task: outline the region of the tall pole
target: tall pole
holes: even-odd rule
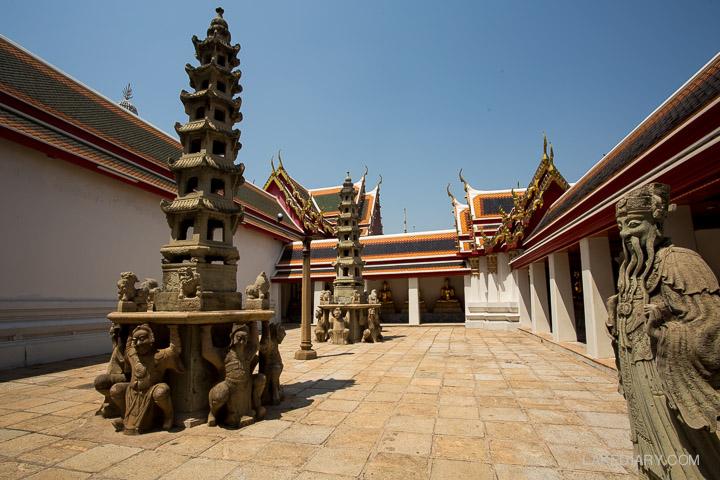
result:
[[[307,235],[303,240],[302,260],[303,258],[302,279],[301,306],[301,338],[300,349],[295,352],[295,359],[300,360],[308,360],[317,358],[317,352],[312,349],[311,334],[312,297],[311,284],[311,238]]]

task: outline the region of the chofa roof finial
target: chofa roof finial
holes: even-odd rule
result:
[[[461,168],[459,172],[459,178],[462,183],[463,183],[465,192],[467,193],[468,191],[469,185],[468,183],[462,175],[463,169]]]
[[[549,159],[547,150],[548,144],[547,136],[546,135],[544,131],[543,134],[543,153],[542,158],[543,160],[547,160]]]
[[[455,206],[457,202],[456,198],[455,198],[450,189],[450,183],[448,183],[446,188],[447,194],[450,198],[452,202],[453,206]]]

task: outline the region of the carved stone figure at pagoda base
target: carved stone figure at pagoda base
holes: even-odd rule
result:
[[[155,406],[162,412],[162,429],[169,430],[173,425],[173,407],[168,384],[163,381],[166,371],[171,370],[182,373],[184,369],[180,360],[181,344],[177,326],[170,324],[170,345],[163,349],[156,349],[154,334],[149,325],[143,324],[135,327],[129,339],[126,349],[127,361],[131,370],[131,381],[115,383],[110,390],[110,395],[114,404],[119,407],[122,418],[114,421],[116,429],[130,435],[144,432],[153,429]]]
[[[608,300],[608,326],[616,353],[621,392],[627,401],[631,427],[631,438],[637,458],[642,459],[638,469],[642,477],[656,479],[686,479],[719,478],[720,439],[717,428],[720,405],[720,290],[717,279],[703,259],[693,251],[673,246],[663,234],[663,225],[669,209],[669,190],[668,185],[653,183],[629,192],[616,204],[616,214],[624,254],[618,277],[617,293]],[[670,460],[697,457],[700,463]]]
[[[95,415],[101,415],[105,418],[112,418],[120,416],[122,413],[119,408],[112,400],[109,392],[114,384],[130,381],[130,369],[125,357],[125,348],[121,336],[121,327],[113,323],[110,328],[110,335],[113,347],[110,360],[105,374],[98,375],[95,379],[94,383],[95,389],[105,397],[103,404]]]
[[[209,393],[210,412],[207,421],[209,426],[215,426],[218,420],[229,426],[240,426],[244,417],[249,417],[247,424],[251,423],[252,419],[265,417],[265,409],[260,402],[266,382],[266,376],[262,373],[252,374],[259,361],[257,353],[257,346],[251,339],[250,328],[246,325],[235,324],[230,334],[230,345],[226,348],[217,348],[212,344],[211,326],[202,326],[202,356],[217,369],[223,379],[212,388]]]
[[[263,323],[263,331],[259,346],[259,371],[265,375],[266,383],[264,391],[262,395],[262,404],[279,405],[283,397],[282,388],[280,382],[280,376],[284,367],[279,350],[279,345],[284,339],[286,335],[285,328],[278,324],[271,324]]]
[[[320,306],[317,306],[314,314],[316,321],[316,325],[315,334],[317,342],[326,342],[329,337],[330,322]]]
[[[374,343],[382,341],[381,327],[378,316],[377,310],[374,306],[368,310],[367,322],[368,326],[363,333],[363,341],[369,343]]]

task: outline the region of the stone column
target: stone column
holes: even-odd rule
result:
[[[486,257],[483,256],[478,258],[478,274],[476,278],[476,287],[478,294],[478,301],[483,303],[488,301],[488,280],[487,261]]]
[[[412,278],[408,278],[408,316],[410,325],[420,325],[419,295],[419,281],[417,277]]]
[[[670,212],[664,224],[664,234],[670,238],[675,246],[691,249],[697,252],[697,246],[694,231],[694,225],[692,219],[691,210],[689,205],[678,205],[675,211]]]
[[[606,299],[615,293],[612,268],[612,260],[607,236],[584,238],[580,240],[580,246],[582,273],[583,296],[587,346],[587,354],[594,358],[604,358],[614,356],[609,335],[605,324],[608,316],[606,306]]]
[[[542,260],[531,264],[529,269],[530,285],[530,309],[532,325],[532,331],[539,333],[550,333],[549,309],[547,291],[547,283],[545,273],[545,264]]]
[[[550,308],[552,320],[552,329],[553,339],[558,342],[563,341],[576,341],[577,339],[573,306],[572,291],[572,281],[570,273],[569,259],[567,251],[554,252],[548,256],[550,291]]]
[[[295,359],[302,360],[308,360],[317,358],[317,352],[312,349],[311,334],[312,301],[311,278],[311,266],[310,262],[311,246],[311,240],[308,236],[303,239],[303,248],[302,255],[303,261],[301,295],[301,341],[300,348],[295,354]]]
[[[282,313],[282,303],[281,290],[282,292],[281,284],[277,282],[271,282],[270,291],[270,308],[275,311],[273,318],[271,319],[271,323],[281,323]]]
[[[487,302],[491,303],[499,301],[498,282],[498,266],[497,268],[498,259],[496,254],[493,254],[494,258],[490,258],[486,257],[487,279]]]
[[[311,315],[311,324],[315,324],[316,320],[314,316],[315,308],[320,304],[320,300],[321,294],[324,288],[324,281],[314,281],[313,284],[313,303]]]
[[[513,272],[516,279],[517,289],[517,297],[521,327],[528,328],[532,328],[532,318],[530,313],[531,309],[531,298],[530,279],[529,268],[527,267],[516,269]]]

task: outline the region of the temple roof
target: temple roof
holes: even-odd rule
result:
[[[44,152],[52,158],[67,161],[166,198],[173,198],[176,190],[174,177],[169,167],[168,159],[178,160],[182,151],[178,140],[4,37],[0,34],[0,136]],[[235,200],[245,208],[244,223],[284,240],[294,240],[301,237],[302,231],[286,220],[279,220],[277,214],[285,212],[275,198],[246,181],[238,190]]]
[[[463,176],[461,170],[459,176],[464,188],[467,204],[460,203],[452,194],[448,184],[448,194],[451,199],[458,238],[458,249],[461,254],[485,254],[494,251],[516,249],[521,247],[522,239],[535,227],[550,204],[570,187],[554,165],[554,153],[551,145],[549,154],[547,139],[544,138],[543,154],[539,165],[527,189],[487,190],[479,190],[472,187]]]
[[[362,257],[364,262],[363,278],[410,277],[428,275],[463,275],[469,271],[463,259],[457,255],[457,234],[452,229],[443,231],[421,232],[360,237],[360,242],[363,247]],[[314,240],[311,247],[311,275],[314,280],[332,279],[336,275],[331,264],[338,257],[335,249],[336,239]],[[286,245],[276,267],[276,273],[272,280],[289,281],[300,279],[302,275],[302,242],[296,242]]]

